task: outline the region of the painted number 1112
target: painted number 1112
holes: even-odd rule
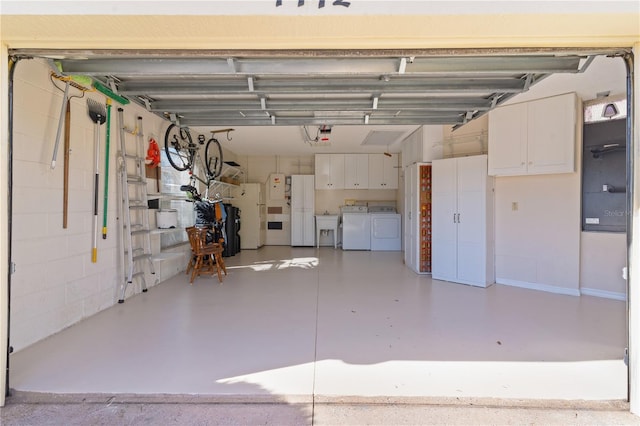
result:
[[[337,0],[332,2],[333,7],[334,6],[340,6],[349,7],[351,2],[345,1]],[[318,3],[318,8],[322,8],[325,7],[325,0],[319,0]],[[298,0],[298,7],[304,6],[305,1],[303,0]],[[281,6],[282,6],[282,0],[276,0],[276,7]]]

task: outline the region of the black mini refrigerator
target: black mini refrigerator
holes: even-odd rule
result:
[[[233,256],[240,251],[240,237],[239,233],[240,229],[240,210],[236,207],[230,204],[224,204],[227,215],[225,223],[225,234],[226,232],[225,247],[223,253],[223,257]]]

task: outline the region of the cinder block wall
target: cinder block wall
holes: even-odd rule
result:
[[[41,60],[22,60],[15,66],[14,93],[12,257],[17,269],[11,278],[11,346],[19,350],[117,303],[121,282],[119,270],[119,233],[116,170],[116,156],[119,146],[116,102],[112,107],[109,177],[108,236],[106,240],[99,234],[97,263],[93,263],[91,256],[93,241],[94,124],[89,116],[86,100],[90,98],[104,104],[106,98],[97,92],[85,94],[83,98],[71,98],[69,197],[68,228],[63,230],[63,142],[61,138],[55,170],[50,169],[64,92],[55,88],[50,78],[50,64]],[[125,127],[135,128],[137,116],[142,116],[146,142],[152,136],[160,143],[168,123],[140,107],[129,104],[123,108]],[[99,166],[100,172],[98,217],[100,230],[102,226],[105,170],[105,142],[106,124],[100,127],[101,137]],[[136,284],[128,289],[127,297],[139,292],[141,287]],[[147,280],[147,287],[154,286],[154,280]],[[77,89],[71,89],[71,95],[81,94]],[[61,89],[65,83],[56,81]]]

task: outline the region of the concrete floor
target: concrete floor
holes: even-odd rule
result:
[[[34,425],[93,425],[97,426],[132,425],[326,425],[498,425],[504,424],[551,425],[639,425],[640,418],[629,413],[628,404],[618,401],[582,401],[510,400],[466,398],[373,399],[361,398],[321,398],[314,403],[277,401],[273,398],[247,400],[243,399],[180,395],[59,395],[16,392],[8,400],[7,406],[0,409],[0,422],[3,426]]]
[[[200,277],[191,286],[182,274],[11,356],[10,385],[14,391],[1,415],[8,424],[503,424],[508,423],[581,424],[638,424],[626,406],[626,368],[622,360],[625,344],[625,303],[587,296],[574,297],[498,285],[484,289],[438,281],[412,273],[403,264],[400,252],[345,252],[331,248],[270,247],[248,251],[226,259],[229,274],[221,285],[216,278]]]

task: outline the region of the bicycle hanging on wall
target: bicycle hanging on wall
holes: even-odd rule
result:
[[[204,135],[199,135],[197,139],[197,143],[193,141],[190,131],[187,127],[182,127],[174,123],[167,128],[165,135],[165,153],[169,162],[173,168],[179,171],[188,171],[190,175],[190,185],[193,186],[199,181],[205,188],[205,198],[207,198],[209,188],[216,178],[221,176],[223,164],[223,155],[221,146],[219,142],[214,136],[217,131],[212,131],[212,137],[206,142]],[[200,153],[202,145],[204,148],[204,158]]]
[[[212,137],[206,142],[204,135],[199,135],[195,144],[189,130],[174,123],[167,128],[165,135],[165,153],[169,162],[173,168],[179,171],[188,171],[190,176],[188,185],[183,185],[179,188],[188,194],[188,201],[193,202],[196,215],[196,227],[208,227],[210,231],[207,236],[207,242],[225,241],[224,223],[226,219],[226,211],[222,204],[222,199],[219,194],[209,195],[209,190],[212,183],[222,175],[223,155],[221,145],[215,137],[216,133],[233,131],[229,129],[212,131]],[[204,196],[197,188],[198,181],[204,188]],[[204,158],[201,154],[201,146],[204,146]]]

